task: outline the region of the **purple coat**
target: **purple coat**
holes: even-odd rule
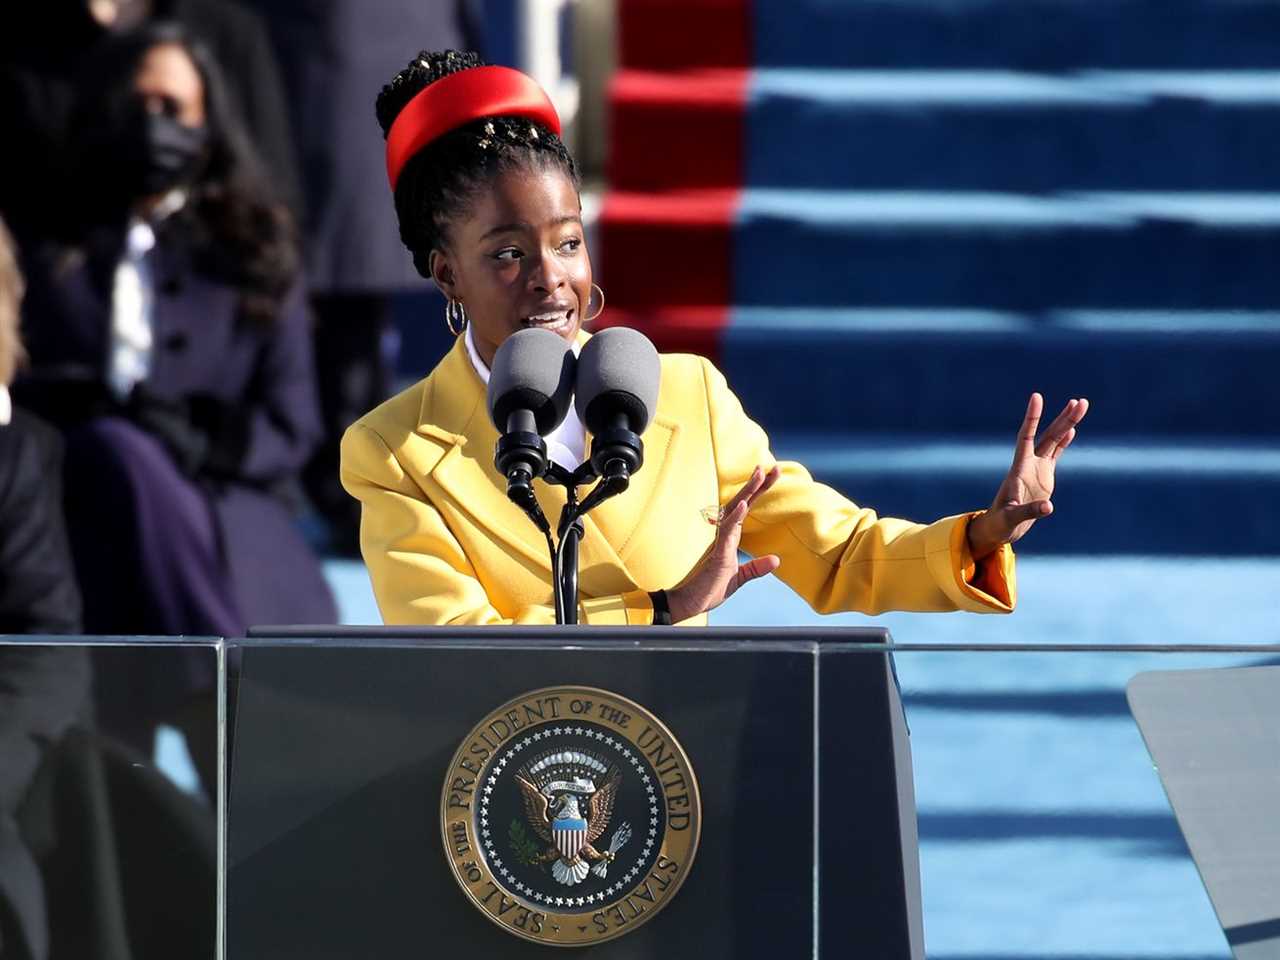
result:
[[[297,476],[321,435],[312,353],[310,318],[301,284],[295,285],[275,322],[265,326],[241,317],[237,290],[199,272],[181,244],[163,231],[151,256],[155,283],[153,368],[145,384],[146,406],[112,401],[104,385],[113,276],[123,240],[117,233],[96,233],[81,251],[44,250],[29,261],[24,321],[32,368],[19,395],[66,431],[68,443],[67,496],[77,565],[86,593],[86,627],[92,632],[145,632],[230,633],[238,612],[241,624],[335,622],[336,612],[316,559],[299,534],[295,519]],[[227,615],[183,617],[192,601],[158,598],[163,611],[142,624],[131,620],[117,583],[95,605],[89,583],[124,558],[101,547],[132,532],[119,529],[122,497],[135,499],[140,517],[161,500],[197,513],[207,503],[211,545],[222,569],[194,574],[210,581],[196,585],[197,591],[231,593],[213,603]],[[130,560],[146,570],[155,537],[169,537],[177,521],[161,516],[133,531],[141,555]],[[133,473],[128,490],[79,474],[98,470],[109,459]],[[74,449],[86,426],[113,422],[116,428],[96,432],[97,451],[87,460]],[[143,586],[145,594],[170,590],[171,566],[185,561],[164,555],[157,583]],[[138,449],[102,449],[127,434],[138,436]],[[217,429],[196,413],[216,410]],[[150,450],[163,451],[144,469],[140,465]],[[198,455],[183,445],[196,439],[203,444]]]

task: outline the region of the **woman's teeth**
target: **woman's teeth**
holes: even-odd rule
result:
[[[570,322],[572,310],[534,315],[526,318],[521,322],[528,327],[555,327],[566,326]]]

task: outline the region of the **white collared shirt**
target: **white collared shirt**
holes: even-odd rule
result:
[[[0,426],[9,424],[12,418],[12,406],[10,394],[7,386],[0,384]]]
[[[153,226],[183,207],[186,193],[176,190],[165,196],[157,205],[149,221],[136,217],[132,218],[127,229],[125,247],[113,277],[111,324],[106,376],[108,386],[118,399],[124,400],[138,382],[145,380],[151,374],[154,352],[154,320],[155,286],[149,256],[157,243]]]
[[[575,406],[571,405],[563,422],[544,438],[550,459],[569,470],[575,469],[585,460],[586,430],[578,417]],[[480,357],[474,342],[471,327],[468,323],[464,336],[466,350],[473,366],[483,382],[487,385],[490,377],[490,370]],[[574,341],[572,348],[576,357],[580,348]]]

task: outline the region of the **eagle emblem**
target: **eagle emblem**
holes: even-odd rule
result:
[[[688,875],[701,833],[701,802],[693,766],[673,733],[643,705],[605,689],[565,684],[531,690],[493,709],[471,729],[451,759],[442,785],[440,828],[446,858],[463,894],[487,920],[525,941],[566,946],[589,946],[631,933],[668,904]]]
[[[624,823],[615,831],[607,848],[601,851],[595,845],[608,829],[622,775],[618,767],[601,757],[587,751],[552,751],[536,757],[517,772],[514,777],[521,791],[527,822],[547,847],[532,860],[540,864],[550,863],[553,877],[562,884],[573,886],[584,880],[590,871],[604,878],[619,849],[630,839],[630,826]]]

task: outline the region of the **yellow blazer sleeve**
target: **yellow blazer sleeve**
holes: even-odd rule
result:
[[[555,612],[552,603],[525,605],[505,615],[492,603],[469,560],[435,506],[403,468],[384,439],[372,428],[357,422],[344,435],[341,448],[341,480],[346,490],[361,502],[361,548],[384,623],[416,625],[555,624]],[[579,609],[580,622],[599,625],[652,624],[653,614],[652,600],[644,590],[583,600]]]
[[[744,523],[741,549],[754,556],[776,554],[782,559],[777,575],[819,612],[853,611],[874,614],[892,610],[915,611],[969,610],[975,612],[1011,612],[1016,601],[1013,551],[1006,545],[976,565],[967,546],[967,524],[977,513],[948,517],[927,525],[878,516],[873,510],[859,507],[828,486],[817,483],[800,463],[774,460],[765,431],[748,416],[718,370],[706,360],[703,364],[721,504],[726,503],[747,481],[756,464],[767,470],[777,462],[781,474],[774,486],[756,501]]]

